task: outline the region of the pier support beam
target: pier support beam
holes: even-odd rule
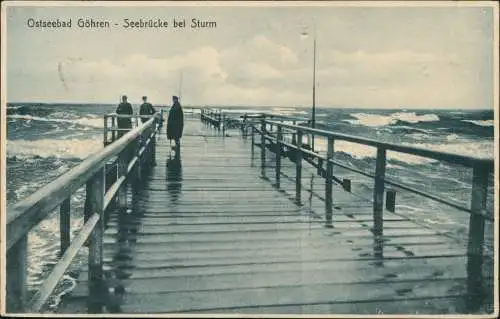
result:
[[[117,169],[118,174],[117,179],[127,176],[128,162],[128,149],[124,149],[121,153],[118,158]],[[127,204],[127,185],[128,181],[125,181],[120,187],[117,194],[117,202],[120,210],[120,214],[126,208]]]
[[[282,127],[278,125],[277,132],[277,138],[275,146],[275,150],[276,160],[275,166],[276,176],[275,175],[276,187],[279,188],[280,186],[281,164],[281,151],[282,131]]]
[[[333,171],[333,163],[330,161],[333,159],[334,151],[334,141],[333,137],[328,137],[327,155],[326,162],[326,168],[325,191],[325,227],[329,228],[333,228],[332,219],[333,212],[332,209],[332,193]]]
[[[342,181],[342,185],[345,191],[350,192],[351,192],[351,180],[346,178],[345,177]]]
[[[388,189],[386,192],[386,210],[391,212],[395,212],[396,196],[396,191],[391,189]]]
[[[60,208],[60,256],[62,256],[70,244],[70,230],[71,226],[70,219],[70,198],[67,198],[61,203]]]
[[[86,196],[90,196],[89,201],[89,209],[92,215],[97,213],[100,217],[92,232],[89,237],[90,241],[88,263],[88,283],[89,287],[88,310],[91,313],[99,313],[102,311],[103,301],[105,300],[103,284],[103,244],[104,222],[104,213],[103,209],[104,205],[104,169],[100,168],[90,181],[89,188],[89,192]]]
[[[7,312],[23,312],[25,307],[26,300],[27,272],[27,235],[25,235],[15,244],[9,249],[6,255],[6,308]]]
[[[476,164],[473,168],[472,190],[471,199],[471,207],[472,213],[470,214],[469,227],[468,252],[467,273],[467,307],[469,311],[477,311],[482,304],[484,292],[483,281],[483,255],[484,233],[485,222],[482,216],[486,208],[487,193],[489,173],[488,169],[480,164]]]
[[[383,210],[384,194],[386,163],[386,149],[382,147],[378,147],[377,150],[376,167],[375,176],[373,204],[373,223],[374,245],[375,250],[373,255],[377,258],[382,258],[383,256],[382,242],[383,234]]]
[[[296,168],[296,194],[295,199],[297,204],[300,205],[301,203],[301,190],[302,168],[302,136],[303,136],[301,131],[297,131],[297,149],[295,154]]]
[[[254,155],[255,141],[255,128],[253,124],[251,126],[251,150],[252,160]]]
[[[265,154],[266,150],[265,131],[266,127],[265,123],[265,119],[262,119],[261,122],[261,169],[262,175],[265,175],[265,165],[266,159]]]
[[[108,115],[104,115],[104,121],[103,138],[103,143],[104,147],[108,145]]]

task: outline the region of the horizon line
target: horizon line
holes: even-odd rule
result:
[[[481,107],[474,108],[466,107],[435,107],[413,106],[388,107],[372,106],[349,106],[327,105],[329,106],[321,105],[316,105],[315,108],[348,109],[372,109],[381,110],[385,109],[390,110],[405,110],[409,109],[416,110],[467,110],[471,111],[476,110],[495,110],[495,108]],[[187,104],[182,107],[199,108],[209,107],[230,108],[250,107],[263,108],[267,107],[282,108],[294,108],[309,109],[313,106],[295,105],[268,105],[260,104],[262,105],[248,104],[249,105],[241,104],[217,104],[209,105]],[[104,105],[108,106],[117,105],[120,103],[100,102],[28,102],[16,101],[14,102],[6,102],[6,107],[10,104],[53,105],[57,106],[64,105],[70,106],[85,105]],[[171,104],[156,104],[155,107],[169,107]],[[140,103],[130,103],[133,105],[140,105]]]

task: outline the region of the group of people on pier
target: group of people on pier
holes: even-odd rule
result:
[[[180,104],[178,96],[172,96],[173,103],[168,114],[166,134],[167,132],[167,137],[170,141],[175,140],[175,149],[180,150],[180,140],[182,136],[184,124],[184,118],[182,108]],[[131,118],[134,113],[132,105],[128,101],[127,95],[123,95],[121,103],[118,106],[116,110],[116,114],[121,115],[127,115],[130,117],[117,117],[117,125],[119,129],[132,129],[132,123]],[[142,99],[143,103],[140,105],[139,114],[141,117],[141,122],[144,123],[148,121],[151,116],[155,115],[159,117],[160,125],[161,126],[164,120],[162,115],[159,116],[152,104],[147,100],[147,96],[143,96]],[[119,131],[118,136],[120,137],[124,135],[127,131]]]

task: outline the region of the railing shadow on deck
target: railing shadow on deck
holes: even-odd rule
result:
[[[256,145],[260,150],[260,164],[262,175],[265,176],[266,160],[266,150],[275,154],[275,186],[280,189],[281,163],[283,157],[287,157],[296,165],[295,184],[295,202],[302,206],[302,163],[307,162],[316,168],[318,174],[325,179],[324,199],[325,207],[324,227],[333,228],[333,210],[332,187],[335,182],[350,193],[352,185],[348,179],[340,180],[333,175],[333,167],[337,166],[373,179],[373,213],[374,255],[383,258],[384,235],[383,230],[384,193],[386,193],[386,210],[394,212],[396,196],[394,189],[386,189],[386,184],[419,195],[469,214],[469,226],[467,256],[467,294],[465,302],[467,311],[477,311],[482,304],[485,296],[483,276],[485,221],[495,222],[495,214],[486,210],[488,181],[494,170],[494,159],[477,158],[384,142],[360,137],[307,127],[309,123],[308,119],[260,113],[242,116],[240,129],[244,138],[251,137],[251,151],[253,160]],[[386,177],[387,151],[393,151],[428,158],[466,167],[472,169],[472,186],[470,207],[390,179]],[[348,166],[334,159],[334,146],[336,140],[346,141],[376,148],[375,174]],[[327,139],[327,155],[321,155],[310,148],[310,141],[316,137]],[[217,127],[213,122],[212,114],[201,119]],[[284,135],[291,135],[291,140],[285,141]],[[225,119],[224,115],[219,115],[215,120]],[[306,136],[307,142],[303,143]],[[260,141],[255,140],[259,137]]]
[[[7,208],[6,245],[7,252],[6,267],[6,313],[35,313],[40,312],[74,258],[84,245],[88,245],[88,284],[89,293],[88,308],[89,312],[97,313],[101,311],[105,297],[103,274],[103,235],[110,208],[126,209],[127,201],[127,183],[138,185],[145,170],[155,163],[156,136],[161,124],[158,116],[152,116],[143,124],[131,129],[108,128],[107,124],[108,118],[127,117],[133,118],[138,116],[113,115],[105,117],[105,131],[104,148],[44,187],[13,206]],[[33,228],[50,215],[59,206],[60,208],[60,258],[50,274],[31,298],[27,300],[27,267],[28,249],[27,242],[28,234]],[[84,225],[70,243],[70,225],[71,195],[85,184],[86,194],[84,213]],[[111,142],[107,138],[108,132],[113,135]],[[119,132],[123,135],[120,139],[115,132]]]

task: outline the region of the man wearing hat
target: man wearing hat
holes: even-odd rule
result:
[[[147,96],[144,96],[142,97],[143,103],[140,107],[140,115],[152,115],[155,113],[155,109],[153,107],[151,103],[147,102]],[[142,123],[143,123],[149,120],[149,117],[142,116],[141,119]]]
[[[180,149],[180,138],[182,137],[184,122],[183,116],[183,112],[177,96],[173,96],[173,104],[170,110],[168,115],[167,126],[167,137],[170,141],[173,139],[175,140],[175,144],[176,152]]]
[[[133,109],[130,103],[128,103],[126,94],[122,96],[122,101],[118,106],[116,112],[116,114],[121,115],[133,115]],[[129,129],[129,131],[132,127],[131,118],[129,117],[118,117],[117,120],[117,124],[119,129]],[[118,131],[118,139],[122,136],[127,132],[125,131]]]

